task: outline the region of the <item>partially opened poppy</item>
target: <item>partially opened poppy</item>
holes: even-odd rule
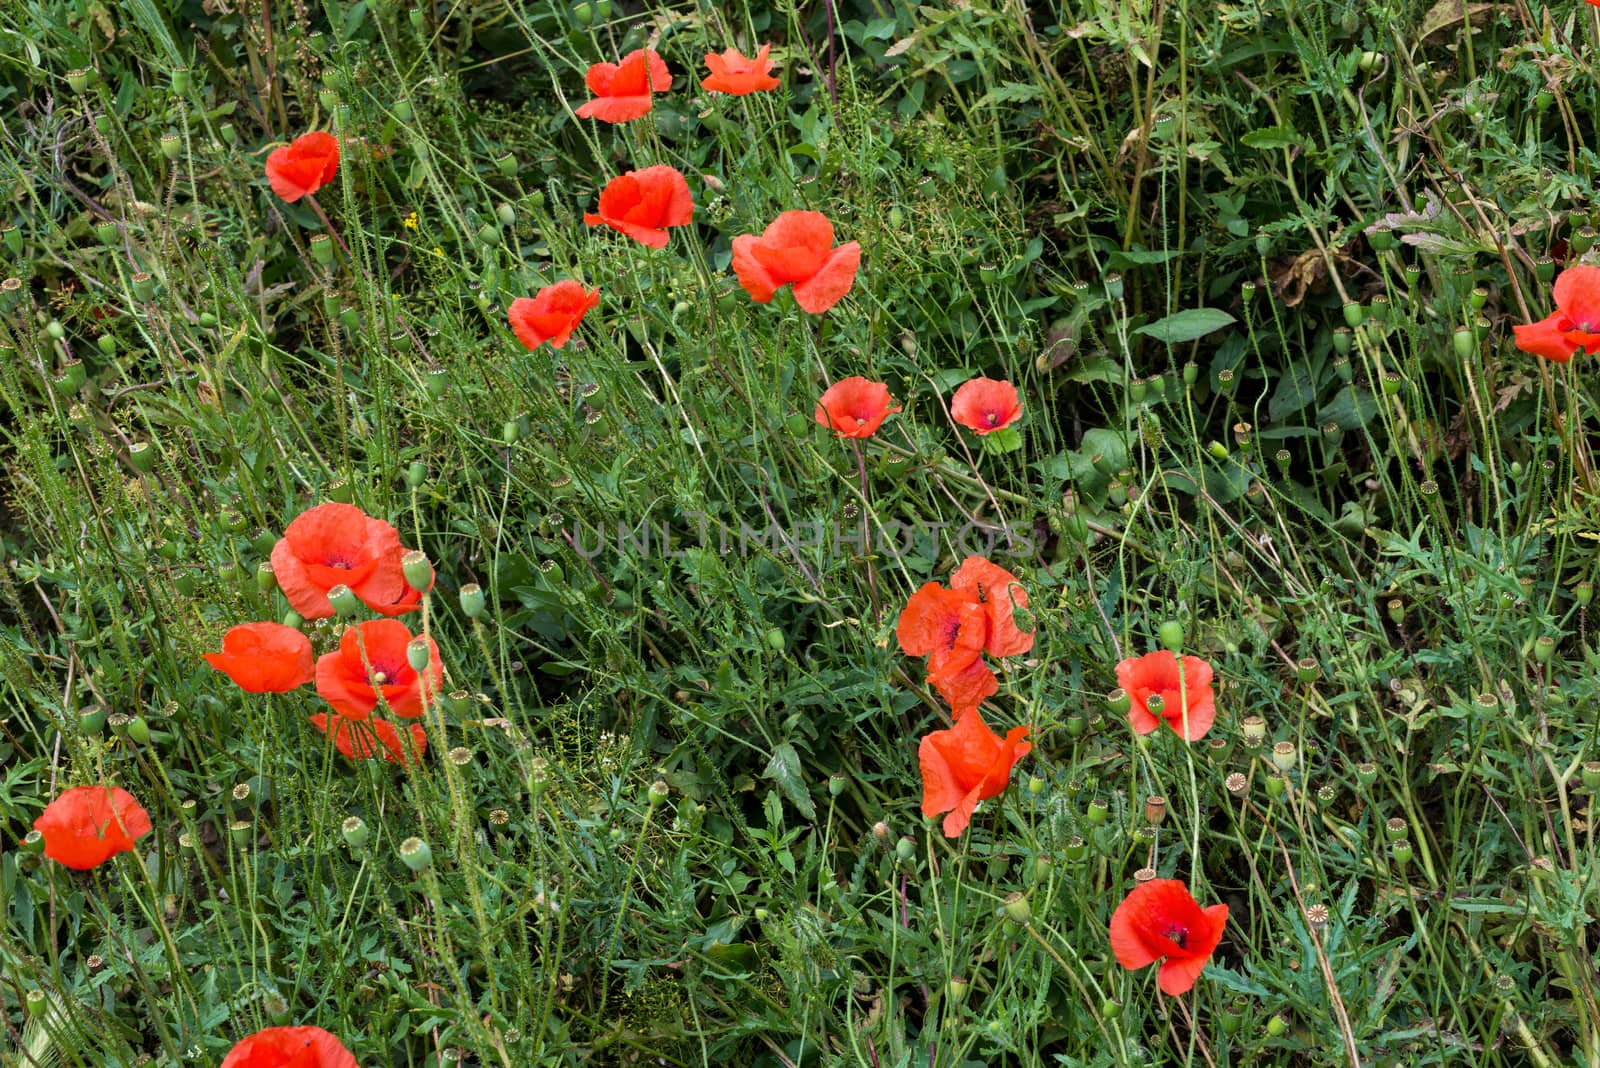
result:
[[[129,792],[121,788],[102,785],[84,785],[67,789],[54,799],[34,822],[32,827],[44,836],[44,855],[70,868],[84,870],[95,868],[116,854],[134,851],[136,841],[153,830],[148,814]]]
[[[359,1068],[356,1058],[331,1033],[314,1026],[268,1027],[243,1039],[224,1057],[220,1068]]]
[[[286,202],[294,202],[304,196],[313,194],[334,178],[340,159],[340,149],[337,137],[322,131],[313,131],[299,137],[289,144],[275,149],[269,154],[265,166],[266,175],[273,191]]]
[[[1120,966],[1133,971],[1163,959],[1157,982],[1163,992],[1174,997],[1190,991],[1219,943],[1228,917],[1228,907],[1222,903],[1202,909],[1182,881],[1173,879],[1153,879],[1135,887],[1117,907],[1110,922],[1110,939],[1113,952]]]
[[[711,53],[705,54],[705,62],[710,74],[699,83],[706,90],[740,96],[776,88],[781,82],[771,75],[770,44],[763,44],[754,58],[747,58],[736,49],[728,49],[720,54]]]
[[[946,589],[936,582],[927,582],[911,596],[897,621],[896,635],[902,651],[910,655],[929,656],[928,675],[952,676],[962,671],[978,660],[988,638],[988,616],[975,591]]]
[[[243,690],[254,693],[291,691],[310,681],[314,674],[314,658],[310,639],[298,629],[272,622],[256,622],[233,626],[223,635],[221,652],[202,654],[213,668],[226,674]]]
[[[1187,741],[1193,742],[1203,737],[1212,726],[1215,716],[1215,700],[1212,688],[1213,670],[1209,663],[1195,656],[1184,656],[1182,660],[1182,680],[1177,656],[1169,650],[1159,650],[1137,658],[1125,659],[1116,666],[1117,681],[1130,699],[1129,719],[1137,734],[1149,734],[1164,722]]]
[[[403,622],[391,619],[366,621],[345,630],[338,649],[317,659],[315,679],[317,693],[343,716],[358,720],[365,719],[379,706],[380,696],[394,715],[412,719],[422,715],[425,685],[429,701],[438,693],[443,680],[438,648],[431,638],[426,639],[430,655],[425,674],[412,669],[406,652],[413,635]]]
[[[981,435],[989,434],[1009,426],[1021,417],[1021,404],[1017,388],[1007,381],[979,377],[967,381],[957,389],[952,399],[950,411],[954,421]]]
[[[946,812],[942,830],[947,837],[959,837],[968,825],[979,801],[995,797],[1005,790],[1014,764],[1031,750],[1031,744],[1020,740],[1030,732],[1028,727],[1015,727],[1003,738],[992,732],[975,710],[956,719],[953,728],[933,732],[921,739],[918,756],[923,782],[922,814],[930,818]]]
[[[533,298],[522,297],[514,300],[509,307],[509,322],[518,340],[531,351],[547,341],[554,350],[562,348],[587,312],[600,304],[599,289],[587,290],[578,281],[564,280],[542,288]]]
[[[578,108],[575,113],[581,118],[593,118],[610,123],[618,123],[641,118],[653,108],[653,94],[669,91],[674,80],[663,58],[654,49],[638,49],[626,55],[618,64],[603,62],[592,65],[585,75],[586,84],[595,97]]]
[[[428,580],[424,589],[418,590],[409,583],[405,583],[401,595],[390,603],[367,603],[367,607],[378,614],[391,617],[400,616],[420,608],[423,594],[431,591],[437,579],[437,573],[430,563],[428,567]],[[405,552],[402,548],[401,555],[403,560]]]
[[[1005,657],[1026,653],[1033,648],[1034,636],[1032,631],[1024,632],[1017,627],[1014,608],[1028,608],[1028,596],[1014,575],[983,557],[974,555],[967,557],[950,578],[951,589],[975,591],[984,605],[990,624],[985,650],[990,656]]]
[[[332,502],[312,507],[292,521],[270,553],[274,576],[293,609],[306,619],[326,618],[335,614],[326,592],[338,585],[346,585],[368,605],[393,605],[404,597],[406,586],[400,560],[404,552],[396,528],[384,521],[372,518],[353,505]]]
[[[351,760],[367,760],[379,755],[387,762],[406,764],[408,759],[405,744],[395,726],[388,721],[373,716],[363,721],[352,720],[342,716],[331,717],[333,725],[335,746],[342,755]],[[408,724],[413,750],[420,758],[426,747],[426,732],[420,724]],[[328,734],[330,717],[323,712],[310,717],[310,723],[324,734]]]
[[[833,248],[834,232],[831,222],[820,212],[796,210],[782,213],[759,235],[737,235],[732,242],[732,266],[741,285],[757,303],[770,303],[777,289],[790,284],[797,304],[809,314],[821,314],[833,306],[851,289],[859,267],[861,248],[855,240]]]
[[[1558,310],[1539,322],[1513,326],[1517,347],[1522,350],[1564,364],[1580,349],[1588,354],[1600,354],[1600,267],[1578,265],[1563,270],[1554,283],[1552,294]]]
[[[687,182],[683,174],[669,165],[658,165],[626,173],[611,180],[600,194],[597,213],[585,213],[584,221],[588,226],[606,225],[652,248],[664,248],[668,241],[667,228],[687,225],[692,221],[693,205]]]
[[[838,381],[828,388],[819,399],[814,415],[816,422],[835,431],[836,437],[857,439],[870,437],[878,430],[888,415],[903,410],[894,405],[887,385],[858,376],[852,376]]]

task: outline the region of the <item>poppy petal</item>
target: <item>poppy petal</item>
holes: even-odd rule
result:
[[[221,652],[202,654],[211,667],[226,674],[243,690],[254,693],[292,691],[314,678],[314,659],[310,639],[297,629],[273,622],[259,622],[234,626],[223,636]]]
[[[859,267],[861,251],[859,243],[852,241],[840,246],[829,254],[815,274],[808,279],[794,284],[793,291],[796,301],[803,310],[810,314],[822,314],[831,308],[851,290]]]
[[[769,303],[772,299],[780,283],[755,256],[756,248],[761,239],[755,235],[746,234],[734,237],[732,244],[732,266],[739,282],[753,300],[759,303]]]

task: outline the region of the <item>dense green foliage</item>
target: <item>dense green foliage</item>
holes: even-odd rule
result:
[[[317,1024],[340,1036],[364,1065],[975,1065],[1589,1063],[1600,1057],[1592,920],[1600,906],[1591,807],[1600,779],[1596,657],[1585,620],[1596,549],[1593,358],[1551,365],[1512,348],[1511,327],[1551,311],[1549,279],[1592,247],[1600,10],[1574,0],[1509,4],[1370,0],[1027,4],[1014,0],[551,4],[530,0],[20,0],[0,6],[0,810],[0,1028],[24,1065],[216,1065],[240,1036],[273,1023]],[[343,760],[307,722],[315,696],[242,694],[200,660],[235,622],[282,619],[286,602],[256,571],[290,519],[321,500],[353,501],[426,551],[440,576],[423,615],[449,679],[420,767]],[[973,551],[1013,569],[1030,592],[1036,647],[1006,669],[993,720],[1032,727],[1033,752],[960,840],[923,818],[916,740],[949,718],[893,632],[906,597]],[[1192,994],[1173,1000],[1110,957],[1108,916],[1145,866],[1231,908],[1226,939]],[[864,256],[852,293],[822,317],[748,299],[729,268],[731,241],[798,207],[823,211]],[[1204,743],[1134,733],[1105,706],[1118,660],[1151,650],[1168,619],[1219,675],[1219,720]],[[15,848],[56,792],[111,781],[138,795],[156,824],[137,854],[80,874]],[[581,220],[609,177],[660,162],[689,175],[696,219],[658,253]],[[585,68],[651,42],[677,78],[645,120],[613,126],[576,119]],[[567,347],[524,350],[505,325],[508,302],[569,277],[604,294]],[[313,128],[342,138],[339,176],[314,201],[283,202],[262,178],[267,150]],[[886,381],[903,409],[865,442],[835,440],[811,416],[825,383],[854,374]],[[1016,382],[1026,417],[1014,430],[978,439],[948,419],[950,391],[975,374]],[[699,90],[704,53],[773,41],[783,86],[738,99]],[[396,851],[412,835],[432,843],[433,866],[413,874]],[[457,602],[471,582],[489,595],[476,621]],[[360,848],[340,836],[352,814],[373,830]],[[340,627],[307,624],[321,653]],[[1000,906],[1023,893],[1026,924]]]

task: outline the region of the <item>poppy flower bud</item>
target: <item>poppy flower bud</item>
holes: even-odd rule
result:
[[[908,863],[912,861],[916,854],[916,840],[910,836],[902,836],[896,844],[896,856],[901,862]]]
[[[426,670],[430,662],[431,654],[428,640],[422,636],[411,640],[406,646],[407,661],[413,670],[420,673]]]
[[[1008,919],[1020,926],[1027,926],[1031,921],[1031,907],[1028,900],[1022,892],[1013,892],[1006,897],[1003,902],[1003,909]]]
[[[1158,629],[1158,637],[1163,647],[1174,653],[1179,652],[1183,646],[1184,638],[1184,627],[1179,621],[1170,620],[1162,623]]]
[[[360,599],[347,584],[339,584],[328,590],[327,597],[335,612],[341,618],[351,618],[360,610],[362,603]]]
[[[1085,814],[1085,818],[1090,825],[1097,826],[1104,824],[1109,816],[1109,807],[1102,799],[1096,798],[1089,802]]]
[[[460,606],[463,612],[468,618],[476,620],[482,617],[486,608],[486,598],[484,592],[478,584],[472,583],[462,586],[459,592]]]
[[[1294,742],[1284,741],[1276,744],[1273,748],[1271,761],[1278,770],[1286,773],[1296,766],[1298,758]]]
[[[1391,850],[1391,856],[1397,867],[1403,869],[1410,863],[1414,856],[1414,850],[1408,839],[1401,839],[1393,843]]]
[[[411,871],[419,873],[428,869],[431,865],[432,856],[430,847],[425,841],[418,837],[410,837],[402,842],[399,847],[399,854],[402,861]]]
[[[1109,692],[1106,697],[1107,707],[1113,716],[1122,717],[1127,715],[1131,707],[1131,698],[1125,689],[1119,687]]]

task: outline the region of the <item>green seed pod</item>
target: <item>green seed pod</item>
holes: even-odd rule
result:
[[[1120,717],[1127,715],[1131,707],[1131,699],[1129,694],[1120,687],[1109,692],[1106,696],[1107,709],[1115,716]]]
[[[72,70],[67,73],[67,78],[69,86],[75,93],[82,94],[98,82],[98,72],[91,68],[80,68]]]
[[[1320,672],[1320,667],[1317,661],[1311,657],[1305,657],[1296,662],[1296,674],[1299,681],[1304,684],[1310,684],[1318,679]]]
[[[303,629],[304,619],[299,613],[291,609],[286,612],[282,619],[282,625],[295,629]]]
[[[255,584],[257,591],[266,594],[276,587],[276,577],[271,562],[267,560],[263,560],[258,563],[255,575]]]
[[[407,643],[406,650],[407,661],[413,670],[419,673],[426,671],[431,659],[431,650],[428,640],[423,637],[416,637]]]
[[[1091,826],[1099,826],[1104,824],[1109,816],[1109,808],[1103,800],[1097,798],[1089,802],[1085,812],[1085,819]]]
[[[23,852],[31,854],[39,854],[43,852],[45,844],[43,833],[37,830],[30,830],[23,839],[21,845]]]
[[[331,588],[326,595],[336,614],[343,619],[350,619],[359,612],[363,603],[357,595],[345,584],[340,584]]]
[[[1588,580],[1582,580],[1575,584],[1573,591],[1574,598],[1580,606],[1586,607],[1591,603],[1594,593],[1594,584]]]
[[[1353,333],[1348,327],[1339,327],[1333,331],[1332,340],[1335,352],[1341,357],[1348,356],[1351,349]]]
[[[1287,780],[1281,776],[1271,776],[1266,778],[1265,785],[1268,796],[1274,800],[1281,798],[1287,790]]]
[[[670,788],[664,780],[657,779],[650,784],[647,790],[647,801],[650,807],[654,808],[667,800],[670,794]]]
[[[1397,867],[1403,869],[1411,862],[1414,856],[1414,851],[1410,842],[1404,838],[1393,843],[1391,849],[1391,856]]]
[[[1376,252],[1385,252],[1394,249],[1397,243],[1392,231],[1384,230],[1378,230],[1367,234],[1370,247]]]
[[[1581,779],[1585,789],[1592,793],[1600,791],[1600,761],[1586,761],[1581,768]]]
[[[176,162],[183,155],[183,142],[181,137],[175,133],[162,134],[158,142],[160,151],[169,161]]]
[[[87,372],[80,360],[71,360],[66,362],[53,380],[53,384],[58,394],[65,397],[75,396],[81,389],[86,382]]]
[[[1020,926],[1027,926],[1031,921],[1031,906],[1025,895],[1020,892],[1013,892],[1006,897],[1003,902],[1003,909],[1008,919]]]
[[[1360,304],[1356,302],[1348,302],[1343,307],[1343,317],[1347,327],[1354,329],[1361,326],[1366,317],[1366,309]]]
[[[190,70],[186,67],[178,67],[173,69],[171,73],[172,87],[175,92],[181,95],[187,94],[192,86],[192,79]]]
[[[209,311],[203,312],[198,316],[198,325],[204,329],[210,329],[216,327],[218,323],[218,317]]]
[[[1219,461],[1223,461],[1227,460],[1230,454],[1226,446],[1219,441],[1214,439],[1207,443],[1206,449],[1209,455],[1214,459]]]
[[[848,785],[848,779],[843,773],[835,773],[829,776],[828,785],[828,790],[830,797],[837,798],[844,793]]]
[[[1271,756],[1271,761],[1280,772],[1286,773],[1295,768],[1298,762],[1298,755],[1294,742],[1284,741],[1275,744]]]
[[[101,335],[97,340],[97,346],[104,355],[111,356],[116,354],[118,347],[116,339],[110,335]]]
[[[156,452],[150,442],[135,442],[130,446],[129,459],[132,466],[142,473],[148,474],[153,472],[156,460]]]
[[[1401,391],[1403,384],[1403,379],[1398,373],[1390,371],[1383,374],[1381,381],[1382,392],[1387,396],[1397,396]]]
[[[1266,1028],[1268,1035],[1275,1038],[1284,1036],[1288,1029],[1288,1023],[1283,1016],[1274,1014],[1269,1020]]]
[[[786,648],[786,638],[783,631],[776,627],[771,627],[765,633],[764,640],[771,651],[778,653],[784,652]]]
[[[427,479],[427,467],[421,460],[410,462],[406,471],[405,480],[408,488],[414,490],[419,489]]]
[[[1263,717],[1256,715],[1244,717],[1240,724],[1240,730],[1242,739],[1247,748],[1257,748],[1264,743],[1266,732],[1266,723]]]
[[[1533,654],[1535,661],[1542,665],[1547,665],[1552,659],[1556,646],[1555,639],[1548,635],[1540,635],[1533,644]]]
[[[1547,284],[1553,281],[1556,270],[1554,260],[1548,256],[1544,256],[1535,261],[1536,276],[1540,282]]]
[[[402,571],[408,585],[418,593],[426,593],[432,586],[434,579],[434,572],[426,554],[420,550],[410,550],[402,556]]]
[[[97,735],[106,727],[108,716],[105,708],[96,706],[79,712],[77,718],[80,731],[85,734],[92,735]]]
[[[331,237],[325,233],[316,233],[310,239],[310,248],[314,261],[324,267],[329,267],[334,263],[335,251]]]
[[[966,1000],[971,985],[964,977],[952,976],[947,981],[945,989],[946,994],[951,1003],[959,1006]]]
[[[133,293],[136,299],[146,304],[153,298],[155,291],[155,279],[147,272],[138,272],[133,275],[130,280]]]
[[[399,854],[402,861],[411,871],[419,873],[428,869],[431,865],[432,856],[430,847],[425,841],[418,837],[409,837],[399,845]]]
[[[899,861],[906,863],[911,862],[916,854],[916,840],[909,836],[902,836],[896,844],[896,855]]]
[[[478,584],[473,583],[462,586],[459,592],[460,606],[463,612],[468,618],[476,620],[482,617],[486,609],[486,598],[484,592]]]
[[[518,162],[514,153],[508,151],[497,157],[494,161],[497,169],[502,177],[509,180],[516,178],[518,171]]]
[[[107,220],[98,222],[94,225],[95,235],[102,245],[111,246],[117,242],[118,234],[116,222]]]

